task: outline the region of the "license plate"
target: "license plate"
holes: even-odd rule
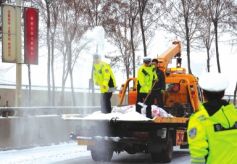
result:
[[[181,145],[183,143],[184,139],[184,130],[177,130],[176,133],[176,145]]]

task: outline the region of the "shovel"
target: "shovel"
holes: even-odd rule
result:
[[[155,85],[158,81],[159,80],[156,80],[153,85],[151,89],[145,98],[143,102],[138,102],[137,104],[141,106],[142,107],[141,111],[145,111],[147,107],[147,105],[145,103],[149,96],[150,96]]]

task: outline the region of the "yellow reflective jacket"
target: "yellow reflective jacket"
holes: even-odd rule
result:
[[[237,110],[232,103],[225,106],[221,106],[221,108],[211,116],[209,116],[206,110],[202,104],[200,111],[191,116],[189,121],[187,135],[188,133],[188,140],[191,157],[191,163],[199,164],[203,163],[212,164],[232,164],[237,163]]]
[[[137,78],[139,87],[138,85],[138,91],[141,93],[148,93],[152,88],[153,82],[154,80],[158,80],[158,79],[155,68],[153,65],[149,66],[142,65],[139,69],[138,72],[138,76]]]
[[[116,81],[114,75],[110,66],[110,65],[102,61],[97,64],[94,64],[93,67],[93,77],[95,84],[99,86],[100,88],[101,93],[110,92],[116,87]]]

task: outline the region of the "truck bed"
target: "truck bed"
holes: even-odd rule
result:
[[[119,153],[125,151],[130,154],[141,153],[150,153],[153,162],[170,162],[172,158],[173,146],[183,145],[187,143],[184,136],[186,130],[188,118],[180,118],[176,117],[166,118],[158,117],[153,119],[149,119],[145,118],[142,120],[125,120],[117,117],[113,117],[109,118],[105,116],[104,118],[91,118],[73,117],[69,117],[63,118],[66,120],[76,122],[77,124],[75,132],[77,132],[70,135],[71,138],[77,140],[78,145],[86,145],[88,150],[90,150],[93,161],[110,161],[113,155],[113,151]]]
[[[138,121],[130,120],[120,120],[116,118],[111,118],[110,120],[106,119],[97,119],[75,118],[74,120],[72,116],[71,118],[67,120],[73,120],[77,122],[76,131],[78,136],[84,136],[88,137],[99,136],[121,137],[127,137],[131,136],[131,132],[148,132],[164,128],[182,129],[187,127],[187,118],[183,118],[173,117],[168,118],[158,117],[154,119],[150,120],[136,120]]]

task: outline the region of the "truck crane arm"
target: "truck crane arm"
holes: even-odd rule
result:
[[[161,55],[158,58],[159,63],[159,67],[162,71],[166,72],[167,67],[169,63],[172,59],[172,58],[176,57],[177,59],[176,67],[178,68],[181,67],[181,45],[180,41],[175,41],[171,44],[173,45],[166,51]]]

